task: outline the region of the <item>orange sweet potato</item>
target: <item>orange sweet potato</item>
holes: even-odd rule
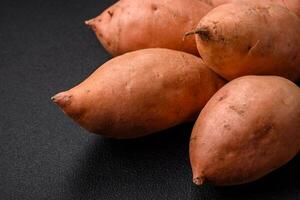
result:
[[[300,151],[300,91],[299,87],[288,80],[277,76],[246,76],[234,80],[230,82],[218,91],[209,101],[203,109],[194,126],[190,142],[190,157],[192,168],[194,182],[198,185],[209,182],[219,185],[232,185],[250,182],[258,179],[285,164],[295,156]]]
[[[108,52],[115,56],[128,52],[140,49],[149,48],[166,48],[183,51],[197,55],[198,53],[195,41],[193,38],[189,38],[183,39],[186,32],[195,28],[199,21],[212,7],[204,2],[197,0],[144,0],[140,1],[134,0],[121,0],[116,3],[107,9],[101,14],[93,19],[86,21],[86,24],[90,26],[94,31],[99,40]]]
[[[277,75],[285,77],[293,81],[300,80],[300,18],[284,7],[274,3],[261,3],[245,1],[241,1],[222,5],[214,9],[201,19],[195,32],[196,34],[197,45],[200,55],[205,63],[212,69],[227,80],[231,80],[238,77],[246,75]]]
[[[201,59],[190,54],[173,50],[163,49],[146,49],[128,53],[113,59],[103,65],[84,81],[77,86],[67,91],[58,94],[53,97],[53,101],[59,105],[63,110],[67,114],[83,127],[92,132],[109,137],[120,138],[132,138],[142,136],[168,128],[184,122],[195,120],[201,109],[209,99],[218,89],[224,85],[224,80],[204,65]]]

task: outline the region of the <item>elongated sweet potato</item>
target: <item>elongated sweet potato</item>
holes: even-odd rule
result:
[[[201,19],[195,32],[196,36],[198,50],[204,62],[216,72],[228,80],[230,80],[245,75],[276,75],[283,76],[293,81],[299,80],[300,76],[300,18],[285,8],[278,4],[268,3],[248,3],[242,0],[241,2],[225,4],[214,9]]]
[[[183,39],[186,32],[196,27],[199,21],[199,20],[213,7],[199,0],[144,0],[140,1],[134,0],[120,0],[94,19],[86,21],[86,24],[90,26],[94,31],[97,37],[107,51],[114,55],[118,55],[135,50],[147,48],[154,48],[158,47],[179,50],[198,55],[197,47],[194,38],[189,38]]]
[[[64,112],[89,131],[109,137],[120,138],[132,138],[142,136],[174,126],[180,123],[195,120],[201,109],[213,94],[224,84],[224,80],[222,79],[211,70],[205,66],[200,58],[183,52],[165,49],[146,49],[128,53],[110,60],[98,69],[89,77],[79,85],[65,92],[59,93],[53,97],[53,101],[61,107]]]
[[[211,182],[217,185],[232,185],[245,183],[256,180],[285,164],[295,156],[300,150],[300,89],[290,81],[281,77],[275,76],[245,76],[232,81],[219,90],[209,101],[203,109],[193,128],[190,144],[190,157],[193,174],[193,179],[196,184],[200,185],[206,182]]]

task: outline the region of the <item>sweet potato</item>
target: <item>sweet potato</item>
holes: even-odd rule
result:
[[[61,107],[64,112],[89,131],[109,137],[120,138],[132,138],[142,136],[174,126],[180,123],[195,120],[201,109],[213,94],[224,84],[225,81],[204,65],[201,59],[190,54],[173,50],[163,49],[146,49],[128,53],[110,60],[98,69],[89,77],[77,86],[67,91],[58,94],[53,97],[53,101]]]
[[[268,3],[247,3],[241,0],[241,2],[225,4],[214,9],[201,19],[195,32],[198,50],[205,63],[220,75],[229,80],[245,75],[277,75],[285,77],[293,81],[299,80],[300,76],[300,18],[285,8],[278,4]]]
[[[200,185],[207,181],[218,185],[232,185],[245,183],[256,180],[285,164],[290,160],[299,152],[300,146],[300,89],[292,82],[284,78],[276,76],[245,76],[232,81],[219,90],[209,101],[203,109],[194,126],[190,141],[190,158],[193,174],[193,180],[196,184]]]
[[[166,48],[183,51],[197,55],[198,53],[194,38],[189,38],[183,39],[186,32],[196,27],[199,21],[212,7],[209,5],[199,0],[145,0],[141,1],[131,0],[120,0],[94,19],[86,21],[86,24],[90,26],[94,31],[98,39],[109,53],[115,56],[128,52],[140,49],[149,48]]]

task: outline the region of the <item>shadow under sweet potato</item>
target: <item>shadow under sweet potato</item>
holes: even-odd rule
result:
[[[98,197],[102,199],[125,199],[122,195],[130,193],[138,199],[148,195],[149,190],[154,191],[149,193],[156,196],[145,198],[148,199],[164,199],[168,198],[164,188],[170,188],[174,190],[180,189],[185,197],[189,194],[189,187],[186,183],[191,181],[191,173],[188,154],[188,147],[192,124],[185,124],[161,132],[156,134],[136,139],[122,140],[109,139],[94,135],[91,139],[91,145],[87,146],[85,151],[77,159],[68,181],[71,182],[71,192],[74,196],[74,199],[86,198],[87,196]],[[114,189],[114,193],[110,192]]]

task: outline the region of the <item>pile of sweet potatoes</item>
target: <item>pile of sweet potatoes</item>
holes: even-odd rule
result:
[[[134,138],[143,136],[169,128],[185,122],[195,121],[190,141],[190,157],[194,183],[198,185],[209,182],[219,185],[231,185],[245,183],[256,180],[285,164],[300,151],[300,88],[294,83],[300,80],[300,0],[146,0],[142,1],[128,0],[120,0],[95,18],[84,22],[93,30],[105,49],[115,57],[100,67],[84,81],[72,89],[59,93],[51,98],[72,119],[91,132],[114,138]]]

